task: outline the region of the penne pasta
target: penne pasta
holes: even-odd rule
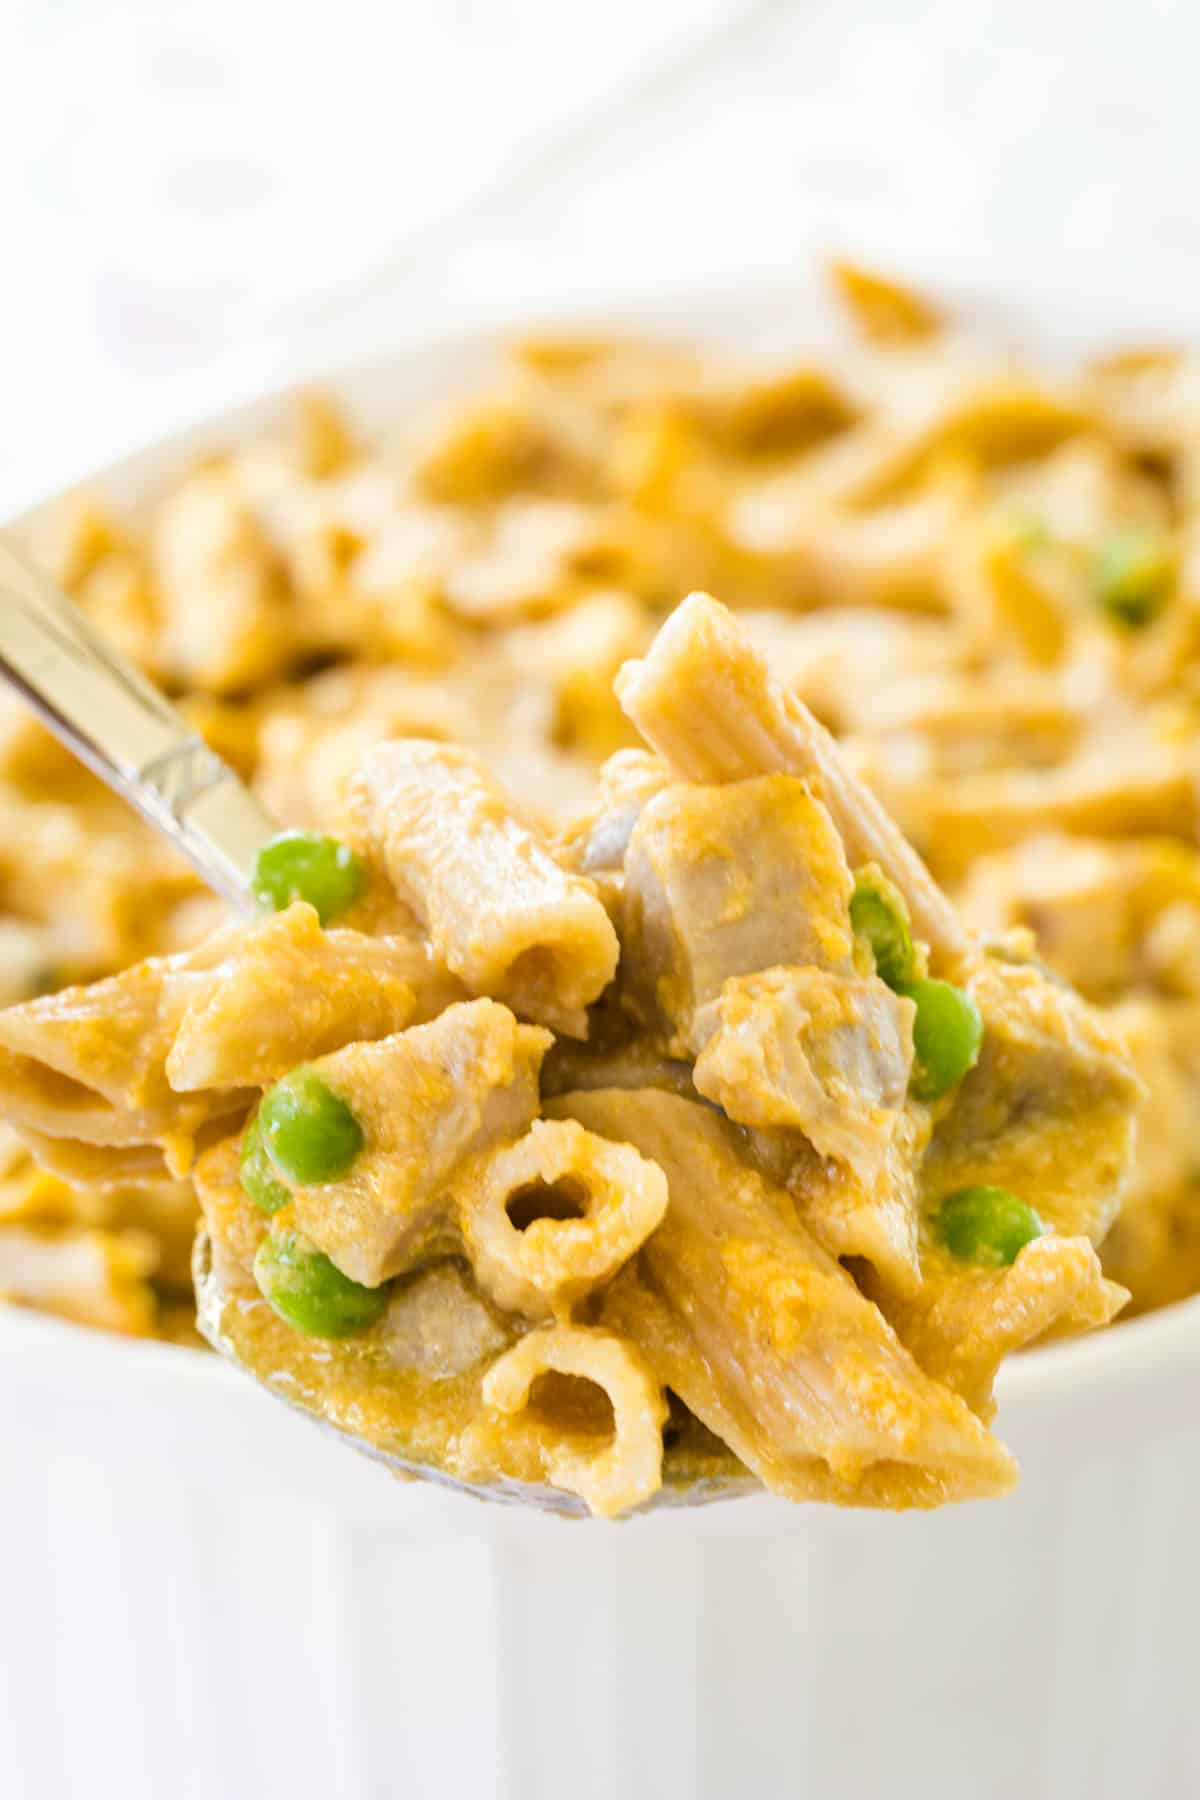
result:
[[[393,885],[421,918],[435,951],[471,991],[504,999],[527,1017],[575,1035],[586,1035],[585,1007],[598,998],[615,973],[618,951],[615,934],[595,891],[584,878],[566,873],[511,809],[479,760],[460,750],[434,744],[383,744],[368,754],[358,777],[352,803],[359,830],[384,862]]]
[[[71,989],[6,1010],[0,1017],[0,1080],[4,1085],[6,1116],[21,1131],[89,1150],[159,1152],[173,1172],[186,1172],[197,1134],[208,1121],[244,1110],[249,1095],[236,1089],[181,1095],[169,1088],[165,1063],[190,998],[205,987],[219,944],[172,959],[155,959],[92,987]]]
[[[923,1374],[875,1308],[797,1222],[788,1197],[746,1168],[737,1155],[736,1141],[715,1115],[672,1095],[595,1093],[563,1097],[552,1109],[578,1118],[592,1130],[630,1140],[664,1169],[672,1196],[667,1217],[643,1253],[645,1278],[688,1339],[690,1359],[720,1396],[721,1412],[706,1418],[703,1385],[686,1379],[680,1395],[768,1486],[794,1498],[810,1498],[814,1487],[836,1488],[847,1498],[864,1472],[876,1469],[872,1490],[876,1504],[890,1493],[881,1475],[886,1468],[892,1504],[1003,1492],[1013,1481],[1012,1461],[963,1404]],[[730,1419],[739,1421],[735,1437],[728,1437]]]
[[[1048,1235],[1027,1246],[1012,1267],[1001,1270],[962,1270],[939,1257],[936,1250],[927,1251],[926,1275],[919,1290],[901,1298],[878,1286],[878,1303],[917,1362],[931,1377],[961,1395],[974,1412],[987,1421],[994,1414],[993,1381],[1003,1358],[1043,1338],[1107,1325],[1126,1302],[1127,1291],[1104,1277],[1096,1251],[1086,1238]]]
[[[163,1066],[167,1081],[177,1094],[222,1087],[265,1086],[308,1057],[323,1055],[350,1041],[372,1040],[398,1031],[412,1019],[418,1002],[409,975],[425,973],[425,956],[419,945],[405,939],[371,938],[350,931],[323,931],[312,906],[295,904],[244,937],[233,952],[209,971],[187,1002]]]

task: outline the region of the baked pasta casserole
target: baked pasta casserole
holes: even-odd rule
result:
[[[658,344],[541,338],[517,344],[490,391],[388,444],[366,445],[329,401],[309,395],[277,436],[205,459],[135,517],[81,496],[33,534],[33,550],[101,626],[169,691],[288,828],[259,858],[259,922],[231,924],[185,869],[14,705],[0,740],[0,1104],[4,1117],[0,1289],[10,1300],[135,1335],[190,1335],[192,1236],[202,1331],[289,1398],[414,1470],[439,1470],[489,1492],[531,1482],[600,1514],[636,1508],[667,1483],[714,1494],[756,1480],[791,1498],[903,1507],[1004,1492],[1015,1472],[989,1427],[995,1371],[1007,1353],[1200,1287],[1197,1115],[1200,895],[1193,774],[1200,611],[1197,368],[1183,353],[1139,347],[1051,376],[969,346],[924,300],[858,268],[837,267],[854,334],[821,360],[745,364]]]

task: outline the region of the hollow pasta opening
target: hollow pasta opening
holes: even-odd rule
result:
[[[598,1447],[615,1438],[616,1425],[614,1408],[608,1392],[602,1385],[585,1377],[549,1370],[539,1375],[531,1385],[526,1410],[527,1416],[557,1432],[594,1440]]]
[[[92,1111],[109,1108],[110,1103],[100,1090],[55,1068],[52,1064],[24,1056],[13,1058],[12,1077],[14,1088],[18,1080],[25,1085],[25,1091],[36,1095],[36,1100],[47,1108],[63,1111]]]
[[[583,1219],[587,1214],[590,1196],[587,1187],[580,1179],[567,1175],[553,1182],[539,1179],[517,1188],[506,1202],[506,1213],[515,1230],[522,1233],[538,1220],[566,1221]]]
[[[519,953],[508,966],[503,978],[505,990],[511,994],[525,996],[527,1006],[540,1006],[557,995],[563,965],[554,949],[546,945],[538,945]]]

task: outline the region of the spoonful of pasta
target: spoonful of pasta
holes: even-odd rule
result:
[[[194,1260],[200,1327],[211,1344],[281,1397],[398,1472],[545,1509],[606,1515],[770,1489],[788,1499],[898,1508],[1001,1494],[1016,1480],[1013,1459],[991,1432],[993,1377],[1005,1356],[1037,1339],[1106,1324],[1126,1296],[1102,1275],[1095,1250],[1117,1211],[1130,1162],[1138,1081],[1108,1024],[1013,943],[985,947],[967,932],[907,841],[806,709],[778,685],[732,616],[703,594],[685,600],[616,685],[621,704],[648,747],[610,758],[588,812],[551,836],[471,751],[440,741],[388,740],[367,748],[322,836],[279,833],[254,797],[32,568],[0,546],[0,666],[75,751],[181,848],[243,915],[188,951],[0,1012],[0,1111],[48,1168],[84,1186],[156,1171],[193,1179],[203,1217]]]

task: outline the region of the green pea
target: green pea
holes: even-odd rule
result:
[[[332,1261],[295,1230],[274,1226],[260,1245],[254,1261],[254,1274],[260,1292],[280,1317],[297,1330],[311,1337],[338,1338],[369,1328],[380,1318],[387,1304],[387,1288],[368,1288],[346,1277]]]
[[[935,1219],[935,1228],[942,1241],[956,1258],[991,1267],[1010,1266],[1025,1245],[1042,1235],[1045,1227],[1034,1209],[1006,1188],[978,1185],[955,1192],[942,1201]]]
[[[265,1094],[258,1115],[263,1145],[276,1170],[288,1180],[301,1185],[321,1184],[339,1178],[349,1170],[364,1142],[362,1130],[350,1107],[311,1070],[301,1066],[279,1081]]]
[[[853,930],[866,939],[872,951],[878,976],[890,987],[897,989],[916,980],[921,972],[910,932],[906,906],[898,889],[872,864],[856,873],[854,890],[850,903],[850,915]]]
[[[921,1100],[935,1100],[960,1081],[978,1060],[983,1036],[983,1022],[977,1006],[963,990],[944,980],[925,979],[906,985],[903,991],[917,1005],[913,1028],[915,1059],[910,1091]]]
[[[360,860],[350,848],[333,838],[305,832],[287,832],[276,837],[257,854],[252,884],[255,897],[266,909],[281,910],[299,899],[314,906],[323,926],[347,909],[357,897],[363,885],[364,873]]]
[[[1021,551],[1030,552],[1047,548],[1053,539],[1046,518],[1031,506],[1023,505],[1012,505],[1005,514],[1004,523],[1010,540]]]
[[[290,1190],[277,1179],[263,1142],[260,1118],[256,1115],[244,1134],[239,1170],[241,1186],[257,1208],[265,1214],[272,1215],[291,1200]]]
[[[1092,563],[1092,586],[1096,600],[1114,622],[1131,629],[1142,629],[1156,618],[1168,600],[1175,578],[1174,560],[1169,545],[1161,533],[1150,528],[1129,527],[1111,531],[1098,548]]]

